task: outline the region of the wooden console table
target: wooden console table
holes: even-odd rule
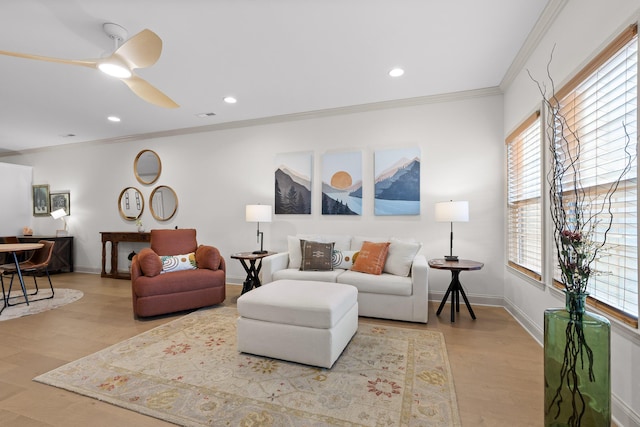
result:
[[[102,266],[101,277],[107,277],[117,279],[121,279],[130,280],[130,273],[118,273],[118,244],[121,242],[150,242],[150,232],[99,232],[102,236]],[[106,243],[111,241],[111,268],[109,273],[107,273],[105,268],[106,264]]]

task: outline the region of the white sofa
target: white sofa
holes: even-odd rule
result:
[[[358,289],[359,316],[382,318],[413,322],[428,323],[428,266],[426,258],[419,253],[421,246],[419,242],[390,238],[335,235],[297,235],[288,237],[288,251],[262,258],[261,279],[263,285],[282,279],[334,282],[352,285]],[[337,253],[349,254],[360,249],[364,241],[381,242],[390,241],[389,251],[382,275],[367,274],[342,268],[335,268],[330,271],[300,271],[301,260],[300,239],[321,242],[335,242],[334,248]]]

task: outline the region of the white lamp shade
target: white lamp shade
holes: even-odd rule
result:
[[[435,206],[435,219],[439,222],[469,222],[469,208],[468,201],[450,201],[448,202],[438,202]]]
[[[245,216],[247,222],[272,222],[272,206],[268,205],[246,205],[246,212]]]
[[[54,219],[59,219],[64,217],[67,216],[65,209],[61,208],[51,212],[50,216],[51,215]]]

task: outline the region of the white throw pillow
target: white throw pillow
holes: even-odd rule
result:
[[[176,271],[189,270],[197,269],[197,265],[195,257],[195,253],[190,253],[188,254],[177,255],[171,256],[162,256],[160,257],[162,264],[162,269],[161,273],[176,272]]]
[[[391,244],[390,244],[383,272],[405,277],[409,275],[413,260],[418,252],[421,248],[421,244],[417,242],[402,241],[398,239],[392,238],[390,240]]]

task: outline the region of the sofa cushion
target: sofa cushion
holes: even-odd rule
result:
[[[405,241],[392,238],[390,242],[389,248],[386,261],[383,270],[386,273],[394,274],[400,276],[408,276],[410,273],[413,260],[421,247],[421,243]]]
[[[356,258],[359,252],[354,250],[340,250],[334,249],[332,256],[332,262],[333,268],[347,269],[351,269]]]
[[[374,242],[365,241],[362,246],[352,268],[352,270],[365,273],[377,275],[381,275],[385,263],[390,243],[388,242],[372,243]]]
[[[351,241],[351,245],[349,249],[359,251],[365,241],[373,242],[375,243],[386,242],[390,241],[389,238],[383,237],[370,237],[358,236],[354,236]]]
[[[143,248],[136,256],[142,272],[145,276],[152,277],[156,276],[160,274],[162,270],[162,262],[160,258],[152,249],[148,248]]]
[[[335,282],[338,276],[346,270],[340,269],[335,269],[331,271],[302,271],[297,268],[289,268],[276,271],[273,272],[272,277],[273,281],[286,279],[330,282]]]
[[[300,242],[302,257],[300,268],[301,271],[329,271],[333,269],[332,264],[332,258],[334,243],[324,243],[305,240],[301,239]]]
[[[197,249],[195,253],[196,264],[198,268],[204,268],[212,270],[217,270],[220,265],[220,261],[221,257],[218,249],[212,246],[204,245],[200,245]]]
[[[192,270],[197,269],[196,259],[195,256],[195,252],[177,255],[167,256],[161,256],[162,266],[162,273],[166,273],[187,270]]]
[[[408,296],[412,295],[412,277],[405,277],[384,273],[380,275],[374,275],[351,271],[346,271],[337,277],[338,283],[350,284],[356,287],[360,293],[369,293],[395,295]],[[425,299],[425,306],[427,302]]]

